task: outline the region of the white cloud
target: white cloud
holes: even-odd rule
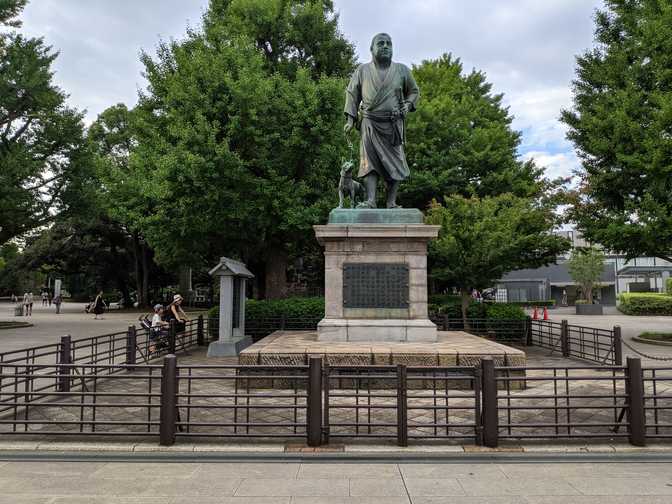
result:
[[[572,177],[573,173],[580,167],[580,161],[573,151],[552,154],[546,151],[530,151],[521,156],[525,160],[534,159],[537,165],[546,169],[546,175],[550,178],[554,178],[561,177],[565,178]]]
[[[574,74],[575,56],[593,45],[593,11],[602,4],[602,0],[470,0],[335,0],[342,32],[355,43],[360,60],[368,60],[370,39],[375,32],[386,31],[392,35],[395,43],[395,60],[410,64],[451,52],[462,59],[466,72],[474,68],[484,71],[495,93],[503,93],[514,119],[514,127],[523,132],[522,154],[548,159],[549,173],[566,173],[575,161],[571,146],[565,139],[565,127],[557,120],[561,109],[571,104],[570,84]],[[32,0],[23,14],[24,32],[32,36],[42,36],[61,53],[55,64],[56,80],[70,96],[70,102],[79,109],[88,109],[87,120],[91,121],[108,106],[121,102],[133,107],[137,99],[137,88],[145,85],[138,56],[141,48],[152,52],[160,38],[182,38],[188,24],[198,25],[209,0],[96,0]]]

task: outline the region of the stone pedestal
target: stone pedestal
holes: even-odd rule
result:
[[[438,340],[436,326],[428,319],[427,302],[427,242],[438,236],[440,226],[424,225],[421,211],[415,209],[375,210],[339,210],[332,211],[328,225],[314,227],[318,241],[325,249],[325,317],[318,326],[318,341],[341,342],[345,341],[408,342],[430,342]]]

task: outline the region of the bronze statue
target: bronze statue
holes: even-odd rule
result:
[[[392,39],[387,33],[381,33],[374,36],[371,44],[372,62],[360,65],[354,73],[346,90],[346,103],[345,108],[346,122],[344,129],[347,136],[356,125],[361,132],[359,177],[363,177],[367,195],[367,201],[360,203],[358,208],[376,208],[376,193],[378,178],[383,177],[387,188],[387,208],[398,208],[396,201],[398,185],[410,175],[404,151],[405,135],[405,115],[415,110],[419,95],[419,90],[409,68],[402,64],[392,62]]]

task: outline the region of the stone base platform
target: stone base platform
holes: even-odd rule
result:
[[[411,366],[479,366],[483,357],[492,357],[496,366],[524,366],[526,362],[526,352],[460,331],[438,331],[438,342],[399,343],[395,342],[326,342],[317,340],[317,331],[277,331],[241,351],[238,362],[243,365],[307,365],[309,357],[322,357],[326,363],[333,366],[344,365],[381,365],[404,364]]]

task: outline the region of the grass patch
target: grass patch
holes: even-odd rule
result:
[[[13,321],[0,321],[0,330],[7,329],[12,329],[30,327],[32,326],[32,324],[27,322]]]
[[[672,332],[642,332],[638,337],[642,339],[650,340],[655,341],[660,341],[672,343]]]

